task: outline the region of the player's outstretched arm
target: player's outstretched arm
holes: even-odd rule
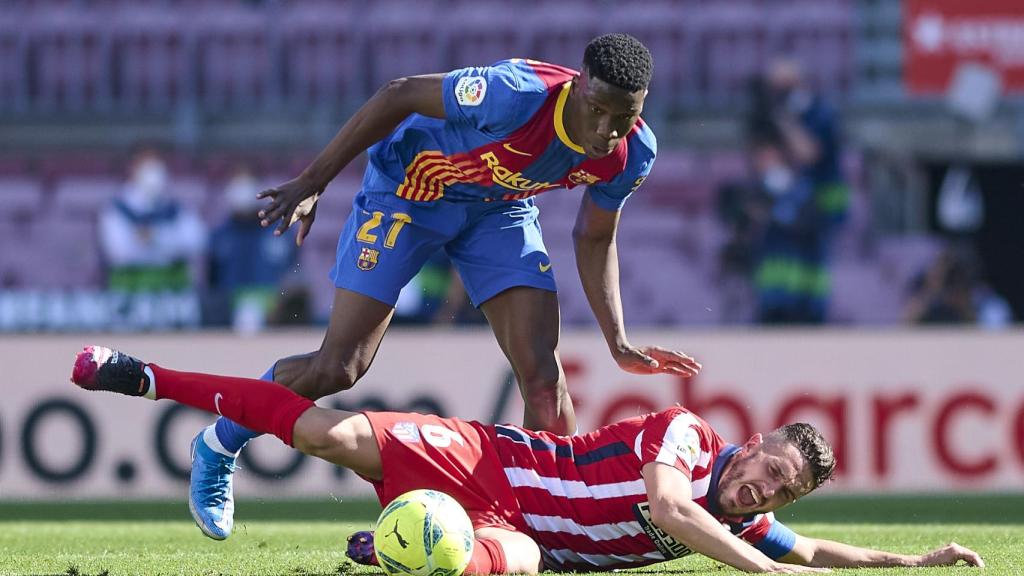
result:
[[[652,522],[677,540],[685,544],[693,550],[743,571],[758,573],[785,573],[828,572],[826,569],[775,561],[730,532],[708,512],[692,500],[692,489],[689,481],[678,469],[656,462],[644,465],[643,474],[649,501]]]
[[[295,179],[259,194],[259,198],[271,199],[259,213],[263,227],[278,225],[274,233],[280,235],[297,220],[302,222],[295,241],[301,245],[315,218],[315,200],[333,178],[358,155],[393,131],[403,120],[414,113],[437,118],[445,118],[442,94],[443,73],[408,77],[391,81],[383,87],[352,116],[311,164]]]
[[[620,292],[617,247],[615,240],[620,212],[602,209],[585,192],[579,211],[573,233],[578,272],[586,295],[611,352],[618,365],[625,371],[638,374],[670,373],[686,377],[695,376],[702,366],[684,353],[656,346],[633,346],[627,339],[624,325]]]
[[[867,567],[911,567],[952,566],[962,561],[969,566],[984,567],[984,561],[977,553],[965,547],[952,543],[922,555],[905,555],[863,548],[828,540],[808,538],[798,535],[795,546],[791,552],[781,559],[786,562],[811,566],[840,568]]]

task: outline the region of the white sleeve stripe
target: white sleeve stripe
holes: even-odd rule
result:
[[[676,453],[663,443],[654,461],[672,466],[675,466],[677,458]]]
[[[698,459],[688,460],[679,453],[678,447],[682,447],[691,428],[699,431],[700,425],[696,418],[690,413],[680,413],[670,422],[662,441],[656,461],[674,466],[677,458],[683,461],[691,471],[696,465]],[[698,444],[698,458],[703,451]]]
[[[709,474],[699,480],[691,481],[692,499],[700,498],[706,496],[708,493],[710,485],[711,475]]]
[[[711,453],[707,451],[702,451],[699,458],[697,463],[697,467],[701,467],[703,468],[707,467],[710,463],[711,459]]]

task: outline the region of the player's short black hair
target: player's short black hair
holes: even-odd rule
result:
[[[614,33],[596,37],[586,46],[583,63],[590,75],[629,92],[635,92],[647,88],[653,72],[653,61],[649,50],[638,39],[626,34]]]
[[[771,433],[787,441],[796,447],[808,462],[812,474],[815,489],[831,478],[834,472],[836,464],[833,448],[817,429],[806,423],[794,423],[782,427]]]

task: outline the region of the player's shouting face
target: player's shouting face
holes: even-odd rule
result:
[[[815,485],[813,472],[807,460],[795,445],[782,439],[773,437],[763,438],[761,434],[755,434],[724,467],[717,487],[718,507],[724,515],[737,517],[772,511],[792,502],[814,489]]]
[[[585,67],[580,75],[574,79],[564,119],[571,139],[581,145],[588,157],[599,158],[609,155],[630,132],[640,116],[647,90],[643,89],[631,92],[591,75]]]

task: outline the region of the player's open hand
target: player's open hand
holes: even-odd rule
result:
[[[277,224],[274,234],[281,235],[296,221],[300,221],[300,228],[296,237],[296,245],[301,246],[313,223],[316,213],[316,203],[325,186],[314,184],[303,178],[299,177],[274,188],[261,192],[256,196],[260,199],[270,199],[270,203],[260,210],[258,215],[261,220],[261,226],[268,227]]]
[[[979,554],[954,542],[925,554],[920,557],[916,565],[921,567],[934,566],[950,566],[955,565],[962,560],[969,566],[984,567],[985,563]]]
[[[686,354],[656,346],[644,346],[636,347],[628,345],[618,350],[615,355],[615,360],[622,369],[628,372],[636,374],[673,374],[685,377],[691,377],[697,375],[701,368],[701,364]]]

